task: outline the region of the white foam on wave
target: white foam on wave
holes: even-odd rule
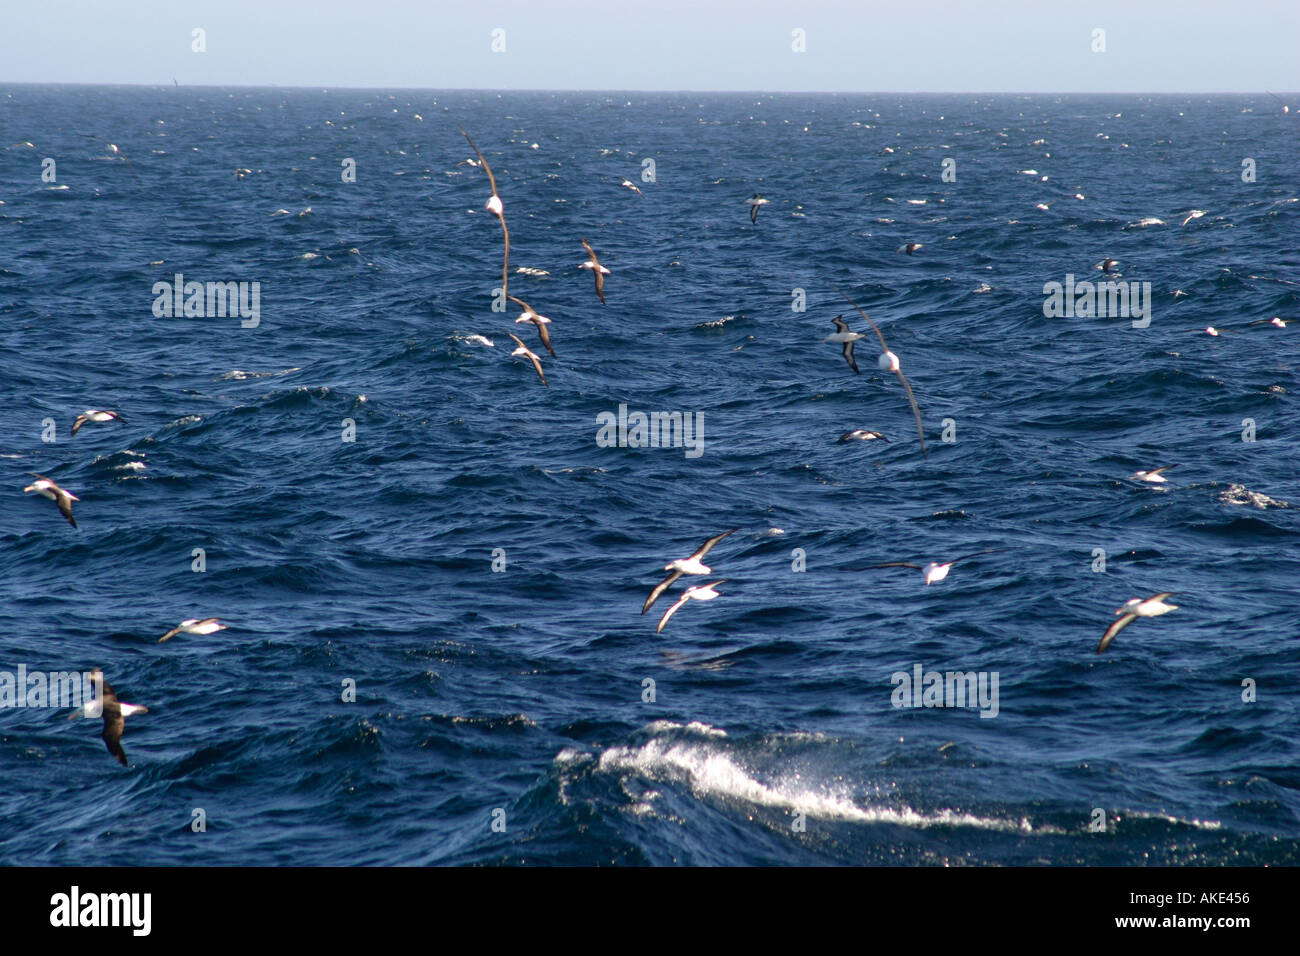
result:
[[[804,814],[815,818],[862,823],[888,823],[921,828],[936,826],[961,826],[992,830],[1028,833],[1065,832],[1053,827],[1033,826],[1026,817],[1017,820],[992,818],[946,809],[923,813],[907,807],[861,807],[845,794],[815,787],[796,771],[767,783],[759,781],[713,740],[654,739],[637,747],[612,747],[599,754],[598,769],[603,772],[632,772],[652,779],[683,778],[693,793]],[[647,729],[657,732],[687,729],[715,738],[727,736],[723,731],[697,723],[685,726],[660,720]],[[562,753],[567,763],[575,762],[575,755]]]

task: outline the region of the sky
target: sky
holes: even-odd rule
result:
[[[495,89],[978,92],[1244,92],[1300,90],[1300,0],[1095,0],[1091,2],[920,0],[725,0],[223,0],[67,0],[58,3],[5,0],[0,5],[0,83],[154,84],[271,86]],[[1097,29],[1104,30],[1105,52],[1093,52]],[[203,53],[193,50],[195,29],[203,30]],[[802,31],[804,49],[798,53],[796,30]]]

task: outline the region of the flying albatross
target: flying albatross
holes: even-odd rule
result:
[[[521,307],[523,311],[520,317],[515,320],[516,323],[528,321],[535,325],[542,343],[553,358],[556,354],[551,345],[549,334],[546,326],[550,323],[550,319],[537,313],[534,309],[521,299],[508,295],[507,298]]]
[[[882,333],[876,325],[856,303],[832,283],[833,288],[852,305],[874,330],[881,343],[883,352],[878,361],[878,367],[883,371],[891,371],[897,374],[905,389],[914,414],[923,455],[928,459],[928,451],[925,445],[921,413],[909,383],[902,373],[900,363],[896,354],[889,350]]]
[[[496,216],[499,220],[503,231],[504,244],[502,293],[508,293],[508,269],[510,242],[509,232],[503,214],[503,206],[492,170],[481,152],[462,127],[460,130],[477,155],[480,164],[488,176],[492,190],[492,194],[487,203],[485,208]]]
[[[82,426],[88,422],[102,423],[112,421],[119,421],[125,424],[125,420],[117,411],[107,410],[88,409],[75,419],[71,431],[71,435],[76,435]]]
[[[49,499],[55,501],[60,511],[70,524],[76,529],[77,525],[73,516],[71,503],[81,499],[71,494],[47,477],[34,473],[28,473],[38,480],[24,489],[24,493],[36,492]]]
[[[604,276],[611,274],[609,269],[601,265],[594,251],[585,238],[582,238],[582,245],[590,257],[588,261],[580,264],[579,268],[592,270],[594,276],[596,292],[601,302],[605,305],[605,298],[603,294]]]
[[[220,623],[220,619],[216,618],[206,619],[186,619],[178,626],[170,630],[159,639],[158,643],[166,642],[176,635],[183,633],[205,635],[213,633],[223,629],[227,629],[226,625]]]
[[[892,562],[869,566],[873,568],[904,567],[924,571],[926,585],[941,581],[947,577],[952,565],[960,561],[986,554],[999,552],[1006,549],[990,549],[955,558],[945,562],[932,562],[923,567],[917,564],[909,562]]]
[[[726,579],[711,582],[705,585],[689,587],[682,595],[675,604],[670,607],[665,613],[657,626],[656,633],[660,633],[666,625],[671,616],[679,609],[692,599],[704,601],[715,599],[721,595],[713,588],[722,583],[726,583]]]
[[[1178,608],[1177,605],[1166,604],[1163,600],[1179,592],[1162,592],[1146,599],[1136,598],[1130,600],[1114,612],[1117,618],[1106,630],[1097,649],[1098,654],[1102,653],[1120,631],[1139,617],[1153,617],[1162,615]]]
[[[95,712],[97,705],[101,710],[104,726],[102,737],[109,752],[124,766],[128,765],[127,757],[120,743],[124,730],[124,717],[148,712],[148,708],[142,705],[136,705],[119,701],[113,689],[104,678],[102,670],[97,667],[91,673],[91,680],[99,687],[100,693],[99,700],[88,702],[69,716],[69,719],[96,716]]]
[[[547,381],[542,368],[539,357],[525,346],[521,339],[509,332],[509,336],[517,343],[518,347],[511,352],[512,357],[527,357],[532,363],[543,384],[549,388],[549,384]]]

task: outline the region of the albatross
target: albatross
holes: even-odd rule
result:
[[[661,633],[671,616],[679,609],[691,600],[705,601],[714,599],[720,596],[714,588],[722,583],[726,583],[726,579],[722,579],[699,586],[693,586],[687,589],[678,600],[665,613],[657,626],[656,633]]]
[[[503,205],[499,195],[495,178],[491,168],[476,145],[462,127],[460,130],[477,155],[480,164],[489,178],[492,194],[484,207],[499,219],[503,232],[504,244],[502,292],[507,294],[510,240],[509,233],[503,214]]]
[[[1179,592],[1162,592],[1145,599],[1137,598],[1131,599],[1114,612],[1117,618],[1105,631],[1096,652],[1100,654],[1106,649],[1119,632],[1139,617],[1145,618],[1159,616],[1179,608],[1178,606],[1165,603],[1165,599]]]
[[[102,737],[108,750],[123,766],[128,765],[127,757],[120,743],[124,730],[125,717],[148,712],[148,707],[119,701],[112,687],[104,678],[102,670],[97,667],[91,672],[91,680],[99,687],[100,693],[98,701],[88,702],[70,715],[68,719],[97,716],[96,712],[98,708],[104,723]]]
[[[580,264],[579,269],[590,269],[593,273],[596,292],[601,302],[605,305],[605,298],[603,294],[604,277],[610,274],[610,270],[600,264],[596,254],[585,237],[581,241],[589,257],[588,261]]]
[[[24,488],[24,493],[36,492],[49,499],[55,501],[60,511],[70,524],[76,529],[77,525],[72,513],[71,503],[80,499],[66,491],[51,479],[36,473],[28,473],[38,480]]]

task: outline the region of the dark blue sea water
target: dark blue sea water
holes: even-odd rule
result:
[[[1298,365],[1300,328],[1248,322],[1300,318],[1300,117],[1267,96],[662,95],[11,86],[0,91],[0,671],[102,668],[122,699],[150,707],[127,721],[125,769],[106,752],[97,724],[52,708],[0,709],[0,862],[35,864],[1293,864],[1300,862]],[[1150,282],[1150,327],[1116,316],[1045,317],[1044,284],[1097,278],[1107,256],[1125,281]],[[916,668],[999,675],[997,716],[969,707],[893,707],[894,673]],[[153,287],[184,279],[261,283],[257,327],[230,316],[155,317]],[[620,408],[699,415],[704,450],[599,446],[597,417]],[[859,376],[824,342],[835,315],[871,334],[831,284],[855,297],[899,354],[925,420],[927,460],[899,380],[877,371],[875,338],[858,343]],[[554,360],[511,311],[493,312],[503,241],[460,124],[493,165],[512,236],[509,290],[550,317]],[[707,557],[715,576],[682,579],[643,617],[640,607],[667,562],[736,527]],[[1179,610],[1132,625],[1095,653],[1117,606],[1165,590]],[[74,530],[50,501],[22,493],[30,471],[50,476],[78,497]],[[918,570],[866,566],[954,557],[990,548],[928,587]],[[657,635],[656,622],[686,586],[719,578],[719,599],[687,603]],[[611,270],[602,307],[581,264],[585,236]],[[228,630],[156,640],[183,619],[212,616]],[[127,422],[69,427],[85,408],[120,409]],[[513,350],[512,331],[540,355],[550,387]],[[890,442],[836,442],[857,427],[882,431]],[[1164,486],[1127,476],[1171,464]],[[770,199],[751,224],[746,197]]]

